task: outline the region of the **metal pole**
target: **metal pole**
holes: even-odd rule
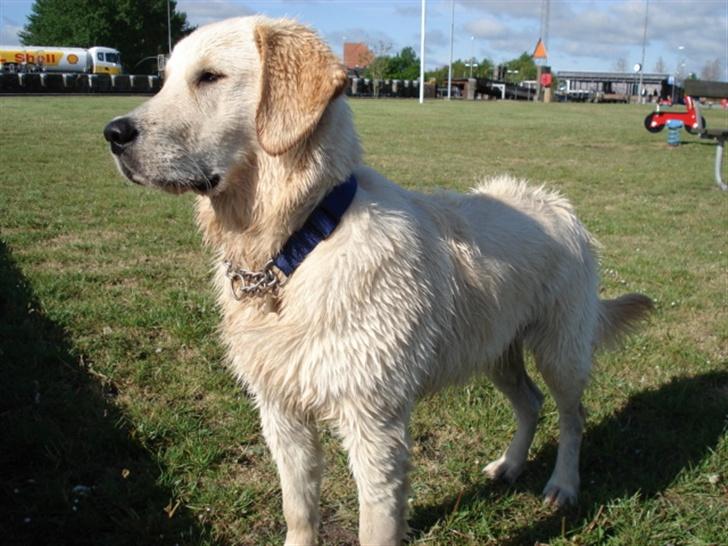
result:
[[[424,101],[424,77],[425,55],[425,30],[426,24],[425,20],[426,14],[426,0],[422,0],[421,5],[421,33],[420,56],[420,78],[419,101],[421,105]]]
[[[171,26],[171,13],[170,0],[167,0],[167,5],[168,27],[168,52],[171,56],[172,49]]]
[[[647,34],[648,22],[649,0],[646,0],[645,5],[645,16],[643,33],[642,50],[642,54],[641,58],[639,78],[638,93],[639,97],[638,99],[638,103],[642,103],[643,91],[643,79],[645,59],[646,49],[646,40]]]
[[[451,98],[452,76],[453,48],[454,32],[454,0],[451,0],[451,17],[450,40],[449,67],[448,68],[448,82],[447,97],[449,101]]]
[[[474,36],[471,36],[471,48],[470,69],[470,77],[471,79],[473,74],[474,54]]]

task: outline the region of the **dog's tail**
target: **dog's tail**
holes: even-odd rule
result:
[[[648,297],[638,293],[629,293],[614,299],[600,301],[599,320],[595,342],[596,347],[607,347],[615,345],[623,336],[634,332],[639,322],[645,318],[654,308],[654,302]]]

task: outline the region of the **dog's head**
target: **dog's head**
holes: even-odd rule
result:
[[[282,155],[299,147],[315,131],[328,104],[344,90],[347,80],[346,71],[326,45],[310,29],[288,20],[271,20],[260,17],[247,17],[227,20],[203,27],[178,43],[166,66],[164,86],[157,95],[127,115],[113,119],[103,130],[121,172],[136,183],[158,187],[176,193],[192,190],[204,194],[218,193],[225,187],[227,174],[255,154]]]

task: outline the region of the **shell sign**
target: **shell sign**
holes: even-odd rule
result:
[[[67,62],[70,64],[77,64],[79,59],[77,55],[75,54],[69,54],[67,57]]]
[[[60,62],[63,56],[63,52],[59,51],[26,50],[4,50],[0,52],[0,63],[15,63],[20,64],[24,63],[35,64],[43,64],[49,66],[57,66]]]

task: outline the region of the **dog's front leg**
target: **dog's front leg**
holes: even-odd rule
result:
[[[323,460],[316,424],[302,415],[291,415],[270,404],[260,403],[260,409],[263,433],[277,466],[281,484],[284,516],[287,524],[286,546],[315,545],[317,540],[319,521],[319,508],[320,488]]]
[[[370,411],[355,411],[356,415],[350,416],[348,425],[341,426],[342,441],[349,454],[350,465],[356,481],[359,495],[359,538],[362,545],[381,546],[400,545],[407,531],[406,518],[409,461],[408,410],[393,413],[366,408]]]

